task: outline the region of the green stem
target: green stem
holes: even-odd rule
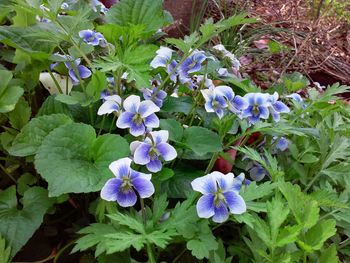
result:
[[[113,118],[112,122],[109,129],[109,132],[110,134],[113,128],[113,124],[114,126],[117,117],[116,113]]]
[[[57,253],[54,259],[53,263],[57,263],[59,258],[64,251],[71,246],[76,242],[76,239],[73,240],[60,249]]]
[[[16,179],[12,176],[2,164],[0,164],[0,167],[7,176],[15,183],[17,183]]]
[[[48,70],[48,71],[56,86],[60,93],[63,94],[63,92],[57,80],[52,73],[51,70]]]
[[[156,263],[156,262],[153,251],[152,246],[147,240],[146,246],[147,248],[148,262],[152,263]],[[144,201],[141,197],[140,200],[141,210],[143,222],[145,228],[146,230],[147,218],[146,211],[144,203]]]
[[[205,174],[208,174],[212,169],[218,156],[218,152],[215,152],[212,156],[212,157],[205,171]]]
[[[105,122],[105,116],[107,115],[103,115],[103,116],[102,122],[98,133],[98,137],[101,133]]]

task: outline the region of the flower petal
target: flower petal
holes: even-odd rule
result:
[[[236,178],[235,176],[234,181],[232,187],[233,191],[237,192],[238,193],[240,191],[242,184],[245,179],[245,177],[244,173],[239,174]]]
[[[246,212],[246,205],[244,200],[240,195],[233,191],[223,193],[223,194],[225,197],[226,202],[232,214],[241,214],[245,212]]]
[[[246,109],[249,105],[246,99],[238,95],[236,95],[233,100],[232,103],[236,109],[241,110]]]
[[[146,166],[149,171],[154,173],[159,172],[162,168],[162,164],[160,160],[158,159],[153,159],[155,160],[150,160],[150,161]]]
[[[156,131],[150,132],[151,135],[155,144],[156,145],[162,142],[167,142],[169,137],[169,132],[166,130],[159,130],[161,131]]]
[[[156,147],[162,157],[165,161],[169,161],[175,159],[177,157],[177,153],[174,147],[167,143],[160,143],[156,145]]]
[[[225,222],[228,218],[229,217],[229,213],[226,204],[224,202],[220,202],[220,203],[214,206],[214,213],[215,213],[212,219],[213,219],[214,222],[219,223]]]
[[[138,147],[143,143],[139,141],[133,141],[132,143],[131,141],[130,148],[131,154],[133,155]]]
[[[267,108],[263,106],[259,106],[258,108],[259,110],[260,116],[259,114],[260,118],[264,119],[268,119],[269,115],[269,111],[268,108]]]
[[[133,189],[129,189],[125,191],[120,190],[117,194],[117,198],[116,200],[120,206],[124,207],[128,207],[132,206],[136,203],[137,199],[137,197]]]
[[[150,158],[149,154],[151,147],[152,146],[146,143],[141,143],[136,149],[134,155],[134,162],[138,164],[145,165],[150,162]]]
[[[167,66],[167,58],[162,56],[158,56],[158,55],[151,61],[150,65],[152,68],[165,67]]]
[[[99,107],[97,114],[100,115],[109,114],[113,112],[118,112],[119,110],[119,105],[115,101],[107,100]]]
[[[131,127],[131,126],[133,122],[133,118],[135,115],[134,113],[128,112],[124,112],[123,111],[117,120],[116,125],[119,128],[123,129]]]
[[[139,107],[140,101],[140,97],[135,95],[130,95],[130,96],[126,98],[123,104],[124,109],[128,112],[137,113]]]
[[[234,93],[231,87],[227,86],[217,86],[214,90],[217,94],[222,96],[227,97],[225,98],[229,101],[232,101],[234,97]]]
[[[276,145],[276,148],[282,151],[284,151],[288,148],[288,144],[289,144],[287,139],[283,137],[281,137],[278,141]]]
[[[130,130],[130,134],[131,134],[136,137],[144,134],[146,130],[145,125],[142,123],[138,124],[134,122],[131,122]]]
[[[217,191],[217,187],[215,179],[211,174],[210,174],[194,179],[191,183],[191,185],[194,191],[197,191],[203,194],[212,194],[216,192]]]
[[[87,39],[91,37],[94,33],[92,30],[83,30],[79,31],[79,36],[82,38]]]
[[[277,112],[282,113],[289,113],[290,111],[290,110],[283,102],[277,101],[274,105],[273,103],[273,107]]]
[[[225,191],[231,190],[233,185],[234,179],[234,174],[232,173],[224,174],[220,172],[216,171],[215,171],[211,173],[215,178],[218,184],[219,188]]]
[[[159,48],[160,49],[156,51],[157,55],[162,56],[168,59],[169,61],[172,55],[173,51],[173,50],[167,47],[162,46]]]
[[[142,173],[134,170],[133,169],[129,169],[131,170],[130,176],[131,180],[135,180],[136,178],[140,178],[150,181],[152,176],[151,174]]]
[[[79,74],[82,79],[85,79],[90,77],[92,73],[91,72],[88,68],[82,65],[80,65],[77,67],[78,71]]]
[[[130,166],[132,161],[131,159],[126,157],[127,158],[122,158],[116,161],[112,162],[109,166],[109,168],[117,178],[121,179],[121,178],[129,175],[130,170]]]
[[[132,184],[139,194],[141,198],[147,198],[153,195],[153,194],[155,190],[153,185],[151,181],[140,177],[136,178],[137,179],[132,180]]]
[[[265,177],[266,173],[265,169],[263,167],[256,165],[248,172],[250,173],[250,177],[254,180],[256,181],[260,181]]]
[[[198,216],[201,218],[209,218],[213,216],[215,212],[214,211],[214,195],[212,194],[207,194],[209,195],[204,195],[201,197],[199,199],[196,206]]]
[[[159,107],[155,105],[153,101],[149,100],[146,100],[141,102],[138,109],[138,113],[140,114],[142,118],[148,117],[150,115],[155,112],[157,112],[161,109]]]
[[[118,178],[112,178],[107,181],[103,187],[100,194],[101,198],[107,201],[116,201],[117,199],[117,194],[122,184],[122,180]]]
[[[155,115],[154,113],[150,115],[145,118],[144,121],[145,126],[151,128],[155,128],[159,127],[159,119],[156,115],[156,113]]]

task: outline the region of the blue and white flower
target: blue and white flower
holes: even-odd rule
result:
[[[98,0],[92,0],[91,2],[92,8],[95,12],[97,11],[97,7],[101,8],[100,9],[100,12],[104,14],[106,14],[108,10],[104,4]]]
[[[302,98],[298,93],[293,93],[291,94],[286,96],[286,98],[290,98],[299,104],[300,104],[303,109],[304,109],[308,106],[307,105]]]
[[[103,103],[98,110],[97,114],[99,115],[103,115],[113,113],[111,112],[116,112],[118,113],[121,109],[122,101],[119,95],[111,95],[109,96],[104,96],[103,98],[104,102]]]
[[[228,109],[236,114],[240,114],[243,109],[247,108],[248,104],[245,99],[240,96],[235,96],[234,92],[232,91],[231,87],[227,86],[219,86],[210,89],[200,90],[206,102],[205,104],[205,108],[207,112],[215,112],[220,119],[224,116],[224,109],[228,108]]]
[[[154,87],[152,89],[146,88],[142,90],[143,96],[145,100],[150,100],[154,102],[157,106],[161,108],[163,104],[163,100],[166,98],[167,94],[166,92],[162,90],[158,90],[158,88]],[[155,94],[157,95],[154,95]]]
[[[229,173],[225,175],[219,172],[212,172],[212,173],[196,179],[192,181],[191,185],[194,190],[204,194],[199,199],[196,206],[198,216],[202,218],[212,218],[214,222],[221,223],[227,220],[229,216],[229,213],[236,214],[243,214],[246,210],[246,205],[244,199],[238,194],[242,183],[242,178],[235,178],[233,173]]]
[[[249,173],[251,179],[255,181],[260,181],[265,178],[266,175],[268,175],[268,173],[264,167],[259,163],[254,161],[250,161],[252,162],[249,162],[246,168]]]
[[[64,63],[68,70],[69,76],[71,77],[73,84],[73,85],[77,85],[79,83],[79,79],[76,74],[75,69],[79,75],[79,76],[81,79],[85,79],[90,77],[92,73],[91,72],[86,66],[80,65],[81,61],[81,59],[79,58],[73,61],[64,62]]]
[[[134,170],[130,168],[132,160],[129,158],[123,158],[113,162],[109,165],[109,169],[114,173],[115,178],[109,179],[105,184],[102,189],[100,194],[102,199],[109,201],[116,201],[120,206],[124,207],[128,207],[132,206],[136,203],[137,199],[136,191],[141,198],[147,198],[153,195],[154,191],[154,187],[151,181],[151,174],[145,174]]]
[[[202,53],[204,52],[197,51],[194,52],[181,63],[181,64],[178,69],[179,77],[181,83],[185,83],[187,82],[191,79],[189,75],[191,73],[198,72],[201,68],[201,64],[206,60],[206,56]]]
[[[263,119],[268,119],[269,115],[269,106],[270,108],[271,104],[269,101],[269,94],[257,93],[249,93],[244,96],[248,103],[248,107],[242,111],[242,118],[246,118],[248,119],[250,123],[254,124],[260,120],[260,118]]]
[[[153,60],[151,61],[150,66],[153,68],[163,67],[166,68],[170,62],[171,61],[172,53],[175,52],[171,49],[170,48],[161,46],[159,50],[156,51],[157,54]]]
[[[68,3],[64,2],[61,4],[61,9],[63,10],[67,10],[69,7]]]
[[[93,30],[81,30],[79,33],[79,35],[83,40],[86,43],[91,45],[96,46],[106,47],[107,43],[107,42],[102,34]]]
[[[150,100],[140,101],[140,96],[132,95],[125,99],[123,104],[124,112],[122,112],[118,119],[116,124],[118,128],[124,129],[129,128],[130,132],[133,136],[139,136],[144,134],[147,128],[155,128],[159,127],[159,120],[155,113],[161,109]]]
[[[229,74],[228,70],[226,69],[228,68],[219,68],[217,71],[219,76],[222,77],[227,77]]]
[[[174,147],[167,143],[169,135],[168,131],[164,130],[150,132],[143,142],[137,141],[131,143],[130,147],[132,152],[134,156],[134,161],[136,164],[145,165],[150,172],[159,172],[162,168],[162,160],[167,161],[171,161],[177,157],[177,153]]]
[[[290,111],[290,110],[283,102],[279,101],[278,100],[279,95],[278,94],[276,91],[273,95],[269,95],[269,99],[268,100],[270,103],[269,110],[271,114],[274,121],[278,122],[280,119],[280,113],[289,113]]]
[[[285,137],[280,137],[277,142],[275,146],[276,146],[277,149],[281,151],[286,151],[284,150],[288,149],[289,142],[288,141]],[[277,138],[275,136],[274,138],[274,142],[275,142]]]

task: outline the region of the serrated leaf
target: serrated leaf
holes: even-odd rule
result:
[[[320,221],[306,232],[305,237],[303,243],[306,244],[307,250],[307,251],[311,252],[313,250],[319,250],[323,245],[325,241],[336,233],[336,221],[332,219],[327,219],[329,220],[324,220]]]
[[[23,127],[21,131],[16,137],[12,144],[12,146],[9,150],[9,154],[16,156],[27,156],[31,155],[36,154],[39,147],[42,143],[46,136],[52,131],[57,128],[61,126],[72,122],[72,120],[67,116],[63,114],[55,114],[51,115],[47,115],[35,118],[34,118],[27,124]]]
[[[280,231],[277,237],[275,245],[278,247],[282,247],[287,245],[296,241],[300,232],[302,229],[302,227],[298,225],[294,225],[296,226],[287,226],[280,230]]]
[[[271,202],[267,202],[266,204],[267,210],[268,220],[270,227],[270,231],[272,240],[275,241],[277,238],[279,231],[279,229],[283,223],[286,219],[289,213],[289,209],[287,205],[287,204],[278,197],[275,197]]]
[[[33,187],[25,192],[22,201],[23,208],[19,211],[17,207],[16,188],[13,186],[1,192],[0,193],[0,218],[1,222],[0,227],[0,234],[8,241],[11,248],[11,256],[12,258],[29,239],[40,225],[42,223],[43,217],[47,210],[53,205],[54,201],[53,199],[48,198],[47,192],[48,191],[40,187]]]
[[[164,214],[168,206],[167,195],[163,193],[162,195],[158,196],[154,199],[152,213],[153,211],[152,218],[154,224],[158,223],[158,222]]]
[[[319,263],[338,263],[339,261],[339,257],[338,259],[336,246],[337,245],[333,244],[332,245],[328,247],[328,248],[323,251],[322,251],[321,255],[319,259]]]
[[[107,168],[111,162],[128,156],[129,152],[129,145],[125,139],[118,135],[107,134],[96,138],[96,134],[93,127],[82,123],[72,123],[60,127],[51,132],[44,140],[35,157],[35,166],[37,170],[48,183],[48,187],[50,196],[57,196],[66,193],[78,193],[99,191],[107,180],[113,177],[112,172]]]
[[[139,233],[145,233],[145,230],[142,222],[141,222],[135,218],[130,216],[126,214],[121,214],[123,213],[116,212],[116,213],[108,215],[108,217],[114,221],[116,221],[118,224],[126,226],[135,231]]]
[[[240,193],[240,194],[247,203],[247,201],[251,201],[270,195],[277,186],[277,184],[276,183],[266,182],[262,184],[257,185],[256,182],[253,182],[248,185],[243,187]]]

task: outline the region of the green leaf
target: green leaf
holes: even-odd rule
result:
[[[161,110],[163,111],[172,113],[173,112],[179,112],[187,114],[189,114],[193,106],[193,100],[192,98],[188,96],[176,98],[177,97],[167,96],[165,99]]]
[[[246,186],[242,187],[240,194],[245,201],[251,201],[270,195],[277,186],[277,184],[276,183],[272,183],[268,181],[262,184],[257,185],[255,181]]]
[[[285,202],[281,200],[282,199],[278,197],[274,197],[271,202],[267,202],[266,204],[267,210],[268,220],[270,227],[271,237],[274,242],[277,238],[279,231],[279,229],[288,216],[290,210],[286,205],[285,207]]]
[[[145,230],[142,222],[138,220],[134,217],[130,216],[126,214],[121,214],[123,213],[116,212],[116,213],[108,215],[109,218],[121,225],[123,225],[129,227],[130,229],[142,234],[145,233]]]
[[[10,261],[11,247],[7,246],[6,244],[6,240],[2,238],[1,234],[0,236],[0,263],[10,263]]]
[[[61,126],[73,122],[68,116],[61,114],[54,114],[52,115],[47,115],[34,118],[27,124],[23,127],[21,131],[16,137],[12,144],[12,146],[9,150],[9,154],[16,156],[27,156],[31,155],[36,154],[39,147],[42,143],[46,136],[52,131],[57,128]]]
[[[166,24],[168,21],[166,14],[163,11],[163,0],[124,0],[109,9],[108,13],[106,14],[106,18],[108,23],[117,24],[122,26],[126,26],[130,24],[135,24],[133,25],[141,24],[146,26],[145,31],[150,33],[154,32]]]
[[[51,132],[44,140],[35,157],[35,166],[37,170],[48,183],[48,187],[50,196],[57,196],[66,193],[83,193],[99,191],[107,180],[113,176],[112,172],[107,168],[111,162],[128,156],[129,152],[129,145],[125,139],[118,135],[107,134],[96,138],[96,133],[92,126],[80,123],[72,123],[60,127]]]
[[[161,119],[160,122],[160,128],[163,130],[167,130],[169,133],[169,140],[181,142],[183,134],[183,129],[180,123],[174,119]]]
[[[306,228],[309,228],[313,226],[317,223],[319,216],[319,208],[317,202],[305,194],[301,192],[299,185],[293,185],[290,183],[283,182],[279,182],[279,188],[282,193],[287,200],[288,201],[288,205],[292,212],[298,224]]]
[[[38,116],[48,115],[61,113],[66,115],[69,116],[71,115],[69,108],[66,104],[62,103],[55,99],[55,96],[51,95],[52,96],[48,96],[42,105],[37,115]]]
[[[9,113],[9,120],[12,127],[18,130],[21,130],[24,125],[27,124],[30,118],[31,114],[31,109],[27,102],[24,98],[20,98],[20,99],[16,105],[14,110]]]
[[[152,219],[154,224],[156,224],[161,218],[165,212],[168,206],[167,195],[165,194],[161,194],[163,195],[158,196],[154,199],[152,213],[153,211]]]
[[[193,238],[187,242],[186,247],[190,250],[191,250],[192,255],[199,259],[208,258],[209,258],[209,255],[210,251],[216,250],[218,247],[218,242],[217,242],[215,237],[212,233],[209,227],[207,222],[201,222],[200,226],[199,227],[199,234],[194,238]]]
[[[183,143],[184,143],[195,153],[199,155],[204,155],[207,153],[212,153],[221,151],[222,149],[221,139],[220,139],[219,135],[207,129],[202,127],[193,126],[184,130],[184,134]]]
[[[35,184],[37,182],[37,178],[32,175],[33,174],[28,173],[24,173],[17,181],[17,190],[20,195],[24,195],[25,192],[29,189],[31,185]]]
[[[303,241],[303,247],[306,251],[310,252],[313,250],[317,250],[321,249],[322,246],[325,241],[336,233],[336,221],[332,219],[327,219],[329,220],[324,220],[320,221],[306,232],[305,237]]]
[[[99,71],[95,71],[92,76],[91,80],[87,86],[86,88],[86,92],[89,96],[93,98],[93,101],[96,101],[100,99],[100,95],[103,90],[107,87],[107,80],[105,74]]]
[[[282,247],[287,245],[291,243],[294,243],[297,239],[299,234],[302,229],[302,227],[298,225],[292,226],[288,226],[290,225],[286,226],[282,229],[280,230],[278,235],[276,241],[275,245],[278,247]]]
[[[13,76],[11,71],[4,70],[0,70],[0,77],[1,81],[0,86],[0,113],[4,113],[12,111],[15,107],[16,104],[23,93],[24,92],[22,88],[15,86],[8,86],[9,83]]]
[[[42,222],[44,215],[53,204],[54,200],[49,198],[48,199],[47,190],[40,187],[33,187],[25,192],[22,201],[23,208],[19,211],[17,207],[16,188],[13,186],[1,192],[0,193],[0,218],[1,222],[0,227],[0,233],[9,243],[11,247],[11,257],[13,257],[35,232]]]
[[[291,74],[284,74],[282,78],[283,82],[285,86],[289,92],[293,92],[304,88],[309,85],[310,82],[309,81],[305,76],[298,72],[295,72]]]
[[[314,155],[309,153],[308,153],[304,155],[303,155],[301,159],[299,161],[302,163],[313,163],[318,162],[319,159]]]
[[[32,25],[37,23],[36,22],[35,14],[32,13],[28,11],[24,8],[19,7],[21,6],[17,6],[15,7],[16,15],[17,16],[13,17],[13,25],[16,26],[23,27]]]
[[[338,259],[336,246],[337,245],[333,244],[332,245],[323,251],[322,251],[321,255],[319,259],[319,263],[338,263],[339,261],[339,257]]]

